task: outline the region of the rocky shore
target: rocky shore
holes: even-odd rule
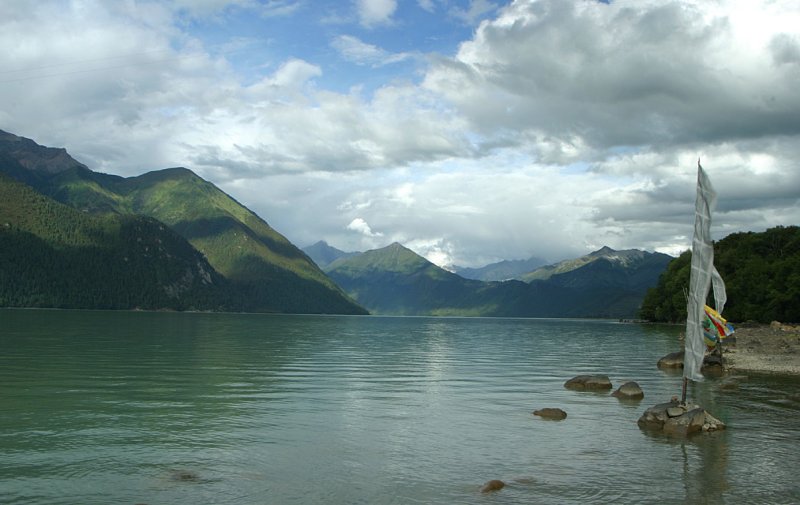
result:
[[[785,374],[795,374],[800,375],[800,325],[783,324],[778,322],[774,322],[769,325],[750,325],[746,324],[736,325],[735,339],[724,347],[724,356],[726,368],[732,371]]]

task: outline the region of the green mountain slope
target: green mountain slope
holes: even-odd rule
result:
[[[567,274],[581,269],[596,262],[606,262],[619,267],[620,271],[625,270],[631,273],[641,273],[641,270],[647,271],[651,267],[662,270],[672,257],[659,253],[649,253],[639,250],[630,250],[616,251],[606,246],[596,251],[578,258],[566,260],[550,265],[546,265],[520,276],[521,280],[528,282],[535,280],[547,280],[554,276]],[[649,273],[644,276],[649,279]]]
[[[62,162],[47,170],[23,170],[23,175],[28,174],[27,181],[44,194],[86,213],[148,216],[163,223],[183,237],[206,258],[213,268],[233,284],[239,294],[238,310],[301,313],[337,313],[360,314],[367,313],[337,286],[301,251],[259,217],[213,185],[183,167],[151,172],[138,177],[126,178],[93,172],[70,158],[63,152]],[[2,151],[3,145],[0,141],[0,153],[12,159],[23,158],[32,160],[32,166],[49,151],[26,139],[7,142],[16,149]],[[5,168],[6,173],[19,178],[20,168]],[[0,139],[15,136],[1,132]]]
[[[367,252],[351,257],[341,258],[328,265],[326,269],[331,278],[361,304],[373,313],[400,315],[478,315],[495,309],[493,307],[477,306],[478,301],[468,300],[481,283],[464,279],[440,268],[399,244],[395,243],[384,248]]]
[[[800,322],[800,226],[780,226],[758,233],[752,232],[731,234],[714,244],[716,267],[725,282],[728,299],[723,314],[727,319],[737,322],[752,321],[768,323],[774,320],[785,322]],[[688,287],[690,274],[691,252],[687,251],[678,258],[672,261],[659,279],[657,286],[648,291],[642,306],[641,317],[652,321],[682,322],[686,320],[686,301],[684,292]],[[713,307],[713,301],[710,297],[709,302]]]
[[[0,306],[121,309],[224,310],[232,297],[227,283],[185,240],[167,227],[153,219],[140,216],[88,215],[41,195],[26,185],[0,173]]]
[[[529,283],[519,281],[489,282],[466,279],[438,267],[398,244],[393,244],[388,247],[337,260],[325,268],[329,275],[352,296],[371,311],[379,314],[532,317],[631,317],[636,315],[645,290],[654,284],[667,261],[657,256],[642,253],[642,261],[634,265],[625,265],[603,258],[598,261],[583,261],[584,267]]]

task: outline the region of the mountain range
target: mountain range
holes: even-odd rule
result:
[[[365,314],[365,310],[352,300],[301,251],[259,217],[212,184],[184,168],[171,168],[129,178],[93,172],[62,150],[41,146],[32,141],[0,130],[0,185],[5,196],[0,215],[6,256],[14,256],[14,262],[0,265],[4,294],[0,305],[93,308],[158,308],[268,312]],[[154,272],[151,286],[142,275],[143,271]],[[35,262],[36,254],[47,256],[47,262]],[[81,290],[96,294],[83,296],[70,292]],[[135,280],[138,290],[126,288]],[[14,286],[29,286],[25,292]],[[140,293],[154,291],[146,297]]]
[[[313,250],[305,249],[313,259],[321,254],[327,259],[322,269],[340,286],[362,305],[375,314],[530,317],[636,317],[644,294],[657,283],[659,276],[673,258],[667,255],[636,250],[616,251],[606,247],[583,257],[537,268],[506,281],[482,281],[466,278],[437,266],[398,243],[362,253],[345,253],[318,242]]]
[[[211,183],[182,167],[154,171],[128,178],[94,172],[61,149],[42,146],[32,140],[0,131],[0,306],[82,308],[200,310],[298,313],[437,315],[541,317],[635,317],[645,291],[653,286],[671,258],[662,254],[604,248],[583,257],[546,266],[540,259],[501,262],[478,269],[453,268],[454,272],[440,268],[398,243],[372,251],[347,253],[320,242],[301,251],[268,223]]]
[[[536,257],[532,257],[524,260],[505,260],[477,268],[453,266],[450,270],[465,278],[477,280],[490,281],[499,281],[515,279],[520,279],[521,276],[547,264],[546,260]]]

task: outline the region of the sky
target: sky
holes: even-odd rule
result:
[[[2,0],[0,14],[0,128],[48,146],[62,147],[94,171],[127,176],[184,165],[243,203],[300,248],[321,240],[345,251],[365,251],[398,242],[440,265],[479,266],[506,259],[541,258],[550,262],[581,256],[604,246],[678,254],[690,248],[698,158],[719,194],[711,231],[716,240],[733,233],[800,224],[800,3],[795,0],[335,0]]]

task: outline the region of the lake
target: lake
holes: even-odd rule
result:
[[[679,347],[677,326],[650,326],[591,320],[383,317],[15,310],[0,310],[0,502],[8,504],[321,504],[698,503],[797,503],[800,499],[800,421],[800,379],[750,375],[735,391],[721,391],[719,377],[689,386],[689,396],[728,424],[728,430],[677,441],[641,432],[636,422],[646,408],[680,394],[681,376],[657,370],[656,360]],[[615,387],[635,379],[646,393],[640,403],[621,402],[607,393],[574,392],[562,387],[567,378],[586,373],[608,374]],[[547,421],[532,415],[533,409],[558,406],[569,414],[565,421]],[[480,486],[494,478],[508,483],[498,493],[480,494]]]

